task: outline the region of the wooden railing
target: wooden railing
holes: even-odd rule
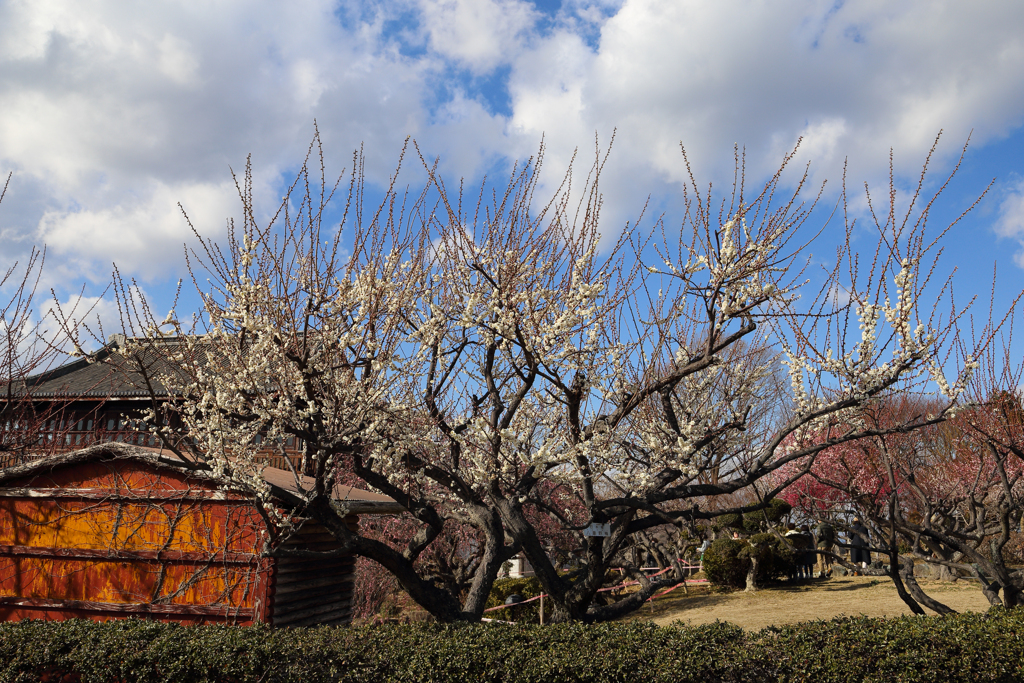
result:
[[[117,442],[152,448],[160,448],[160,443],[156,436],[147,432],[126,430],[122,431],[108,431],[102,429],[92,432],[67,431],[61,434],[41,433],[39,447],[32,453],[22,453],[0,452],[0,469],[23,464],[50,454],[82,449],[97,443]],[[301,467],[302,455],[300,451],[287,451],[284,455],[277,449],[267,451],[257,456],[265,459],[268,466],[290,471],[288,459],[297,472]]]

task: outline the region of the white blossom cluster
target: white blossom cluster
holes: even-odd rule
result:
[[[795,301],[795,295],[793,286],[779,286],[777,282],[787,272],[787,264],[778,262],[779,251],[790,227],[786,222],[768,222],[756,233],[748,224],[742,207],[735,215],[718,229],[711,240],[700,239],[700,235],[695,232],[693,245],[685,247],[687,255],[686,262],[676,263],[668,258],[663,259],[665,271],[649,265],[648,271],[654,274],[663,274],[683,280],[686,284],[682,293],[689,295],[699,295],[715,302],[717,323],[723,324],[731,319],[760,313],[777,305]]]
[[[812,360],[805,355],[798,355],[791,349],[786,350],[794,401],[798,411],[807,414],[819,408],[822,399],[810,396],[806,383],[808,378],[817,386],[830,386],[834,389],[831,400],[848,397],[862,400],[893,384],[899,379],[915,379],[927,371],[946,397],[956,401],[977,364],[969,355],[954,385],[950,386],[936,360],[936,334],[919,321],[914,325],[916,263],[904,258],[894,280],[897,300],[893,303],[887,298],[881,303],[859,302],[855,308],[861,339],[845,354],[834,356],[831,347],[825,350],[824,356]],[[879,346],[880,322],[884,319],[892,332],[886,344]],[[882,356],[887,346],[891,346],[891,359],[883,361]],[[825,378],[831,377],[831,385]]]
[[[266,249],[246,234],[239,256],[237,277],[220,288],[220,303],[207,299],[208,332],[202,336],[179,335],[174,360],[185,372],[165,372],[158,379],[182,399],[179,412],[186,433],[213,469],[213,474],[255,493],[271,514],[278,514],[270,503],[270,489],[263,476],[267,452],[279,451],[287,439],[306,433],[317,437],[304,445],[340,453],[348,446],[379,433],[388,416],[410,408],[400,394],[391,393],[387,380],[395,375],[394,322],[402,320],[402,282],[411,267],[392,252],[377,269],[363,269],[348,279],[319,280],[303,275],[316,270],[300,263],[290,297],[273,291],[269,282],[251,275],[249,269]],[[286,322],[294,319],[293,299],[298,293],[305,297],[306,325],[297,330]],[[127,352],[145,353],[160,336],[155,330],[146,337],[130,341]],[[328,459],[328,470],[336,463]]]
[[[662,415],[643,413],[630,425],[638,446],[642,446],[642,454],[624,466],[620,464],[616,476],[617,481],[637,492],[646,491],[663,471],[676,472],[676,484],[684,483],[715,470],[718,464],[741,455],[750,443],[758,418],[748,415],[748,409],[756,404],[770,399],[773,388],[772,357],[757,354],[730,357],[704,371],[686,376],[675,388],[670,396],[678,427],[672,428]]]
[[[594,271],[595,243],[565,266],[534,249],[520,253],[512,249],[492,255],[472,246],[473,261],[445,263],[443,275],[430,277],[431,286],[423,292],[410,342],[416,347],[400,364],[403,374],[419,374],[435,348],[456,348],[468,341],[459,360],[461,373],[460,381],[443,388],[448,417],[454,422],[465,421],[464,429],[456,434],[443,434],[436,428],[429,437],[442,453],[446,442],[454,442],[460,450],[459,477],[483,490],[499,479],[511,482],[526,469],[556,477],[568,476],[579,461],[579,447],[566,440],[558,405],[537,391],[529,393],[506,426],[493,418],[494,397],[489,395],[488,379],[501,384],[500,399],[504,404],[520,385],[532,359],[544,375],[535,379],[538,390],[553,378],[586,378],[578,388],[586,395],[590,395],[594,369],[619,362],[623,353],[621,344],[610,343],[600,335],[607,275]],[[488,396],[478,414],[470,418],[472,396]],[[495,356],[488,367],[488,354]]]
[[[801,420],[841,401],[863,402],[903,377],[929,372],[947,397],[959,396],[975,361],[950,387],[936,362],[936,335],[915,319],[917,260],[904,260],[894,278],[896,301],[856,300],[860,339],[848,349],[808,352],[764,321],[791,319],[800,284],[790,274],[793,258],[782,253],[794,224],[782,212],[765,217],[744,205],[717,229],[696,230],[675,259],[661,255],[664,266],[616,268],[599,259],[599,235],[546,230],[523,215],[489,218],[480,235],[470,234],[460,220],[442,224],[433,213],[424,220],[425,232],[403,240],[386,230],[369,236],[349,260],[339,264],[312,247],[284,265],[274,243],[256,231],[246,233],[224,282],[207,294],[205,314],[208,326],[203,337],[179,336],[185,379],[173,372],[159,379],[183,397],[180,413],[186,430],[218,474],[255,492],[270,510],[269,490],[262,475],[268,445],[300,437],[306,458],[331,476],[344,458],[356,453],[380,481],[460,514],[471,510],[472,500],[511,494],[525,473],[575,486],[603,479],[640,496],[671,473],[678,484],[737,468],[780,417],[771,411],[788,391],[779,387],[779,363],[788,370],[789,394]],[[640,308],[640,296],[649,291],[650,310]],[[883,319],[892,333],[879,341]],[[810,417],[799,428],[816,428]],[[159,336],[155,329],[140,348]]]

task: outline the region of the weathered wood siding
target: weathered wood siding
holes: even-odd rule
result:
[[[275,626],[307,626],[319,624],[348,624],[352,615],[352,592],[354,583],[355,557],[349,554],[341,557],[326,559],[278,558],[274,570],[270,622]],[[289,548],[301,548],[323,552],[337,549],[339,544],[322,525],[307,521],[285,545]],[[351,530],[356,531],[359,518],[350,515],[346,520]]]
[[[188,473],[132,460],[113,460],[62,467],[0,486],[0,621],[33,618],[56,619],[83,617],[102,619],[134,615],[181,622],[246,624],[268,620],[268,596],[272,562],[258,556],[264,522],[249,502],[237,496],[213,489],[205,482],[188,477]]]

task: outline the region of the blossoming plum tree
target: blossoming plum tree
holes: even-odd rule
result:
[[[599,232],[601,171],[607,157],[598,154],[581,188],[570,171],[548,201],[537,200],[542,154],[515,168],[504,190],[448,188],[436,167],[419,156],[426,180],[420,192],[399,191],[397,172],[377,209],[367,213],[358,157],[338,228],[327,227],[326,210],[334,193],[324,180],[322,151],[319,178],[306,165],[272,220],[259,222],[248,173],[240,186],[243,219],[222,247],[205,238],[189,258],[203,307],[192,323],[158,317],[125,299],[126,329],[139,356],[165,333],[181,335],[180,373],[158,378],[181,396],[173,406],[184,432],[163,424],[156,410],[148,419],[170,449],[258,499],[277,530],[266,550],[277,554],[296,517],[315,517],[350,551],[380,564],[423,607],[441,621],[478,620],[502,563],[520,551],[529,559],[560,620],[603,621],[637,608],[657,590],[683,579],[680,569],[651,580],[629,560],[636,538],[654,528],[760,509],[770,497],[722,507],[705,503],[746,491],[791,462],[805,463],[789,479],[808,471],[816,454],[848,441],[919,427],[922,421],[876,427],[859,416],[882,398],[934,381],[949,392],[928,423],[940,421],[955,404],[974,362],[940,363],[952,341],[955,320],[933,317],[923,298],[936,249],[923,235],[929,206],[919,206],[920,187],[905,218],[897,215],[894,192],[887,219],[876,222],[879,245],[870,268],[862,268],[852,247],[852,220],[834,263],[805,295],[806,225],[819,201],[796,172],[793,192],[782,192],[789,156],[768,183],[749,194],[737,163],[737,184],[725,198],[700,190],[692,175],[683,190],[682,227],[637,222],[606,241]],[[345,527],[345,506],[328,495],[342,471],[404,504],[413,520],[402,539],[387,543]],[[294,470],[302,502],[289,511],[272,507],[261,475],[260,445],[289,437],[301,439],[305,452]],[[475,556],[468,588],[456,595],[418,562],[450,527],[472,528]],[[551,555],[540,517],[583,545],[577,568],[567,571]],[[605,605],[594,600],[611,566],[623,567],[640,582],[638,590]],[[610,525],[610,537],[585,535],[594,523]]]

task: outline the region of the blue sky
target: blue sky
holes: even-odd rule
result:
[[[393,0],[389,2],[310,0],[219,0],[215,2],[4,0],[0,2],[0,171],[14,175],[0,212],[0,265],[8,266],[38,244],[49,248],[45,285],[66,302],[82,289],[95,297],[108,283],[113,261],[160,304],[183,273],[182,245],[191,239],[178,202],[205,234],[222,235],[227,217],[239,214],[228,167],[241,168],[252,153],[256,190],[271,206],[304,154],[316,119],[335,172],[350,162],[352,150],[364,144],[370,182],[385,182],[406,136],[414,136],[428,154],[440,156],[445,175],[477,180],[533,153],[544,135],[550,180],[557,178],[575,149],[591,150],[595,133],[605,140],[617,129],[616,145],[604,181],[608,234],[635,216],[648,194],[672,216],[685,170],[678,147],[685,144],[699,179],[725,186],[731,177],[733,144],[746,147],[750,180],[764,179],[802,135],[801,160],[812,160],[812,179],[837,184],[846,159],[851,186],[886,184],[891,147],[899,183],[912,184],[938,130],[945,130],[934,167],[937,177],[948,170],[969,134],[973,142],[961,173],[933,222],[947,221],[996,179],[980,208],[950,236],[944,264],[961,269],[960,291],[987,295],[993,263],[998,263],[1001,299],[1014,296],[1024,284],[1024,7],[1018,2],[962,2],[931,0],[838,2],[727,0]],[[109,318],[115,309],[105,301],[96,309]]]

